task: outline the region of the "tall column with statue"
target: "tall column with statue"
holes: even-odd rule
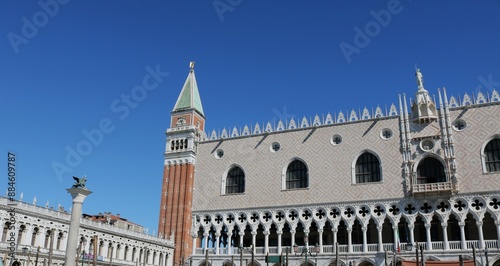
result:
[[[70,193],[73,199],[71,213],[71,217],[68,235],[67,246],[66,251],[65,262],[65,266],[76,266],[77,250],[79,240],[78,240],[83,201],[88,195],[92,193],[91,191],[87,189],[85,185],[86,181],[86,177],[80,178],[74,176],[73,179],[76,181],[71,188],[67,189],[68,193]]]

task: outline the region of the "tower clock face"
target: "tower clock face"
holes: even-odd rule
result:
[[[177,119],[176,125],[179,126],[184,125],[186,123],[186,119],[183,117],[181,117]]]

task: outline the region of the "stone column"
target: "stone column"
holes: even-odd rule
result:
[[[132,248],[131,250],[130,246],[124,246],[124,260],[127,261],[132,261],[131,258]]]
[[[66,251],[67,249],[67,243],[68,237],[68,233],[63,231],[63,237],[62,235],[60,250],[62,251]]]
[[[83,250],[84,251],[86,252],[84,253],[90,253],[90,243],[91,245],[90,241],[91,243],[90,239],[91,240],[89,236],[85,236],[85,241],[84,239],[85,244]]]
[[[65,266],[75,266],[77,253],[77,248],[79,241],[78,237],[79,235],[80,222],[82,211],[82,207],[84,199],[93,192],[83,188],[71,188],[66,190],[71,194],[73,199],[69,231],[68,235],[68,239],[66,251],[65,262]]]
[[[244,230],[240,230],[239,234],[238,232],[239,236],[239,247],[243,247],[243,242],[244,234],[245,236]],[[242,252],[241,249],[240,252]]]
[[[362,243],[363,251],[363,252],[367,252],[368,251],[367,242],[367,228],[368,227],[364,226],[362,228],[363,240],[363,245]]]
[[[319,246],[320,247],[319,252],[319,253],[323,253],[323,236],[322,238],[323,233],[323,229],[318,229]]]
[[[105,239],[103,239],[98,242],[99,244],[98,252],[99,256],[106,257],[107,257],[107,253],[108,245],[109,245]],[[101,246],[101,242],[102,240],[102,244]]]
[[[338,244],[337,233],[338,235],[338,229],[337,227],[333,227],[332,229],[333,235],[333,247],[334,253],[336,249]]]
[[[393,244],[395,252],[397,252],[399,248],[398,237],[398,229],[397,222],[395,226],[394,224],[392,228],[393,230],[393,243],[395,244]]]
[[[483,221],[477,221],[476,224],[478,229],[479,241],[479,247],[480,249],[484,249],[485,248],[485,244],[483,232],[482,228],[483,224]]]
[[[203,245],[203,253],[205,253],[208,247],[208,238],[209,234],[208,232],[204,232],[203,235],[204,240]]]
[[[433,250],[432,245],[431,238],[431,234],[430,230],[431,228],[431,224],[427,223],[424,225],[426,230],[426,234],[427,242],[426,240],[427,246],[427,250]]]
[[[348,252],[351,253],[353,252],[352,241],[352,228],[350,225],[347,229],[348,243]]]
[[[382,231],[383,227],[381,226],[377,226],[378,242],[378,250],[379,252],[383,252],[384,251],[382,235]]]
[[[39,229],[37,233],[36,232],[35,240],[36,238],[35,245],[38,247],[39,246],[43,248],[44,244],[44,238],[42,232],[43,232],[43,228],[41,227],[37,228]]]
[[[117,259],[124,260],[125,260],[124,252],[125,248],[124,249],[125,245],[123,244],[118,245],[120,246],[116,246],[119,247],[118,250]]]
[[[280,254],[282,253],[282,231],[280,230],[277,231],[278,239],[278,248],[277,253]]]
[[[255,255],[256,243],[256,239],[257,231],[253,231],[251,232],[252,236],[252,251]]]
[[[412,223],[408,225],[409,232],[410,236],[410,243],[412,243],[412,245],[415,245],[414,231],[415,225],[413,224],[413,220]]]
[[[263,232],[264,234],[265,239],[264,248],[264,254],[267,254],[269,251],[269,236],[270,232],[269,231],[265,231]]]
[[[196,254],[197,238],[197,234],[192,234],[192,254]]]
[[[291,245],[292,249],[295,244],[295,235],[296,231],[294,230],[290,230],[291,236]]]
[[[498,220],[494,222],[496,223],[495,224],[497,228],[497,246],[500,246],[500,221]]]
[[[220,242],[221,233],[220,232],[216,232],[215,235],[215,254],[219,254],[219,250]]]
[[[466,250],[467,248],[465,233],[465,222],[459,222],[458,224],[460,228],[461,242],[461,244],[462,250]]]
[[[447,224],[448,226],[447,222],[443,222],[445,223],[441,223],[442,228],[443,232],[443,236],[444,248],[442,249],[446,250],[449,250],[449,245],[447,231]]]
[[[231,231],[230,231],[228,232],[227,233],[228,240],[227,243],[228,243],[227,246],[227,254],[232,255],[233,253],[233,248],[232,244],[233,236]]]
[[[26,233],[25,232],[26,236],[24,239],[23,244],[29,246],[31,246],[31,244],[33,233],[33,225],[29,225],[27,228]],[[0,240],[1,238],[1,232],[0,234]]]

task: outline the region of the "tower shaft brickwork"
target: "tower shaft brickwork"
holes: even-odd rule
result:
[[[204,129],[204,125],[205,119],[194,73],[194,63],[189,64],[191,68],[174,108],[171,113],[171,123],[169,128],[166,133],[167,139],[165,154],[164,170],[162,182],[162,190],[158,233],[165,238],[173,238],[175,245],[175,251],[172,259],[175,265],[180,265],[186,262],[192,253],[193,244],[191,234],[192,222],[192,206],[194,179],[196,152],[196,144],[200,134]]]
[[[191,163],[185,163],[181,162],[177,164],[165,165],[164,170],[164,181],[162,189],[162,206],[166,206],[160,212],[160,223],[159,233],[168,237],[173,235],[176,245],[174,256],[174,261],[179,262],[183,261],[191,254],[192,248],[192,243],[190,235],[191,222],[192,192],[194,172],[194,165]]]

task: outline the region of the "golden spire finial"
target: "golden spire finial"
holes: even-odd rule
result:
[[[193,61],[191,61],[190,64],[190,69],[194,69],[195,62]]]

